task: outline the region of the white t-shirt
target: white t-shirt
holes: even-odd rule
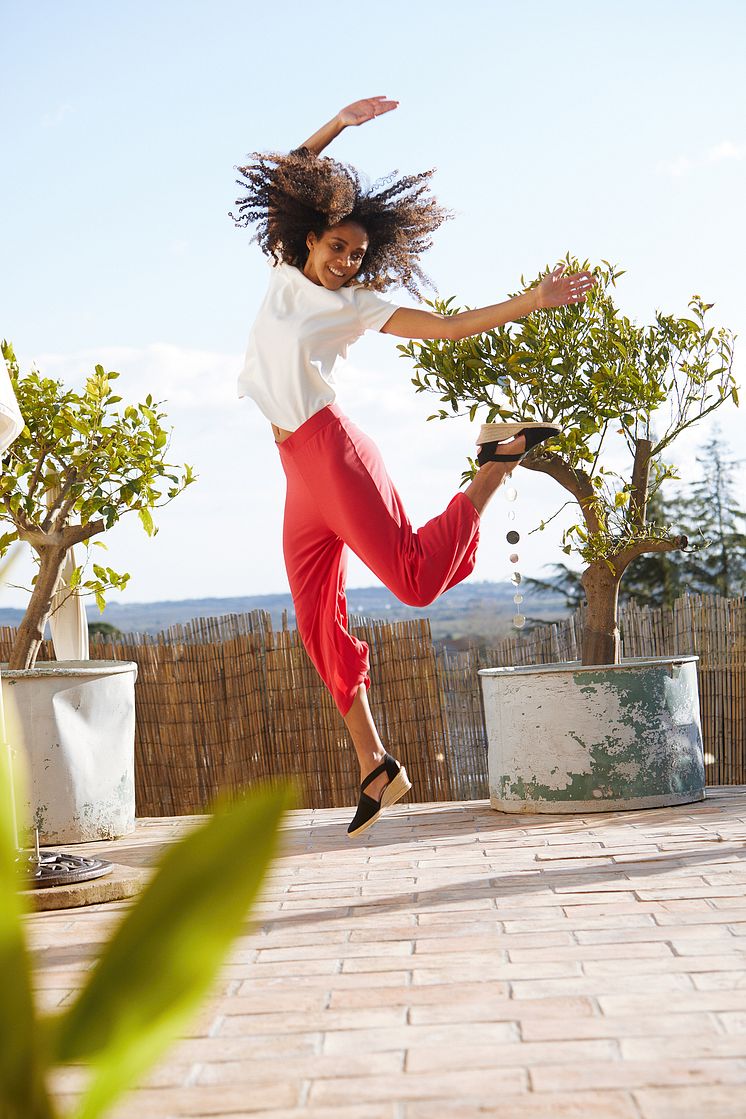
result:
[[[292,432],[318,411],[335,400],[334,372],[339,360],[345,358],[349,346],[367,330],[380,330],[396,310],[396,306],[369,289],[354,286],[332,291],[311,281],[296,266],[281,263],[271,267],[269,287],[251,331],[243,369],[238,379],[238,395],[251,397],[272,424]]]

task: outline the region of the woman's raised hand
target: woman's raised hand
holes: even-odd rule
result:
[[[588,293],[597,281],[591,272],[585,271],[575,274],[565,274],[565,265],[560,265],[545,277],[538,286],[538,307],[543,308],[558,307],[584,301]]]
[[[340,123],[345,126],[358,126],[382,114],[398,108],[398,101],[389,100],[382,96],[377,96],[357,101],[342,109],[338,115]]]

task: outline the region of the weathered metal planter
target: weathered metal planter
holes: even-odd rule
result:
[[[704,764],[695,655],[669,658],[629,659],[619,665],[582,667],[579,662],[484,670],[480,671],[487,728],[490,796],[492,807],[500,811],[534,813],[582,813],[676,805],[705,798]]]
[[[113,838],[133,831],[135,812],[134,763],[135,708],[134,689],[138,666],[133,662],[88,661],[45,662],[30,670],[10,671],[2,667],[2,692],[8,738],[13,748],[25,749],[29,773],[28,819],[38,828],[42,844],[74,843]]]

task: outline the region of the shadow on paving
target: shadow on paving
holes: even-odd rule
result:
[[[609,828],[630,830],[630,841],[657,841],[649,833],[657,824],[666,825],[685,842],[690,837],[693,844],[712,843],[712,851],[675,850],[607,866],[583,866],[583,856],[577,857],[578,867],[557,869],[548,862],[527,861],[524,868],[499,875],[490,867],[478,877],[427,889],[411,889],[393,896],[352,897],[322,909],[277,914],[268,920],[246,922],[244,935],[260,929],[268,931],[369,913],[392,914],[437,906],[444,903],[516,897],[545,892],[549,896],[556,887],[581,887],[618,881],[620,892],[632,892],[639,887],[627,875],[652,879],[681,867],[702,867],[727,860],[737,862],[746,858],[746,847],[740,837],[730,836],[726,839],[703,832],[687,836],[681,829],[715,823],[720,816],[724,825],[730,823],[726,809],[733,802],[746,811],[743,788],[719,790],[704,801],[667,808],[601,813],[579,817],[571,815],[511,815],[492,811],[487,802],[416,806],[386,817],[361,841],[348,840],[343,819],[323,823],[321,813],[341,814],[339,810],[301,810],[285,824],[281,858],[338,851],[359,852],[364,870],[371,869],[364,861],[369,853],[394,848],[393,855],[409,849],[414,862],[423,848],[454,846],[454,852],[465,850],[458,836],[473,836],[470,847],[520,830],[524,839],[535,834],[541,851],[553,850],[556,845],[541,845],[540,836],[567,835],[569,842],[582,843]],[[33,949],[31,955],[36,962],[48,966],[89,962],[101,945],[93,940],[59,949]],[[136,843],[110,850],[110,857],[119,863],[137,866],[150,865],[173,839],[141,846]],[[613,850],[589,848],[587,859],[613,858]],[[485,852],[485,862],[499,860],[500,851]],[[555,893],[552,904],[563,905],[563,895]],[[604,891],[613,905],[615,891]],[[563,861],[559,843],[557,861]],[[302,903],[303,898],[296,895],[291,900]],[[437,863],[430,872],[437,873]]]
[[[452,882],[426,890],[412,890],[390,898],[378,897],[363,900],[351,899],[336,906],[289,914],[281,913],[260,925],[264,932],[344,917],[360,916],[370,911],[377,914],[394,913],[437,906],[445,902],[461,903],[486,898],[510,898],[545,892],[550,895],[555,886],[588,886],[589,882],[606,883],[619,876],[620,892],[634,892],[637,887],[633,882],[625,881],[629,871],[652,878],[677,866],[698,866],[723,859],[727,855],[734,855],[740,860],[746,856],[743,848],[719,846],[718,852],[683,858],[675,853],[670,859],[662,857],[655,865],[631,862],[616,866],[609,873],[598,867],[590,868],[586,874],[537,868],[541,872],[534,875],[532,866],[530,877],[519,872],[504,876],[490,874],[456,884]],[[552,904],[558,906],[571,904],[559,894],[553,896]],[[614,900],[614,891],[603,891],[611,906]],[[477,919],[486,920],[489,911],[480,911]],[[530,921],[530,909],[525,918]],[[501,919],[495,910],[495,920]],[[746,907],[743,911],[746,921]]]
[[[652,878],[677,866],[704,866],[710,862],[721,862],[727,856],[734,856],[739,860],[746,858],[746,850],[742,847],[728,847],[718,842],[716,851],[689,856],[684,853],[659,856],[653,864],[642,861],[617,864],[607,871],[597,866],[581,871],[553,870],[544,864],[502,876],[491,873],[459,883],[452,882],[426,890],[414,889],[392,897],[353,898],[325,908],[293,913],[280,913],[268,920],[247,921],[240,935],[249,935],[258,931],[268,932],[320,922],[363,915],[371,911],[379,915],[409,912],[414,905],[419,909],[435,907],[445,902],[459,903],[488,898],[507,898],[543,892],[551,893],[555,886],[588,886],[589,882],[610,882],[618,875],[622,891],[633,892],[637,888],[633,882],[624,882],[629,871]],[[91,966],[101,947],[100,941],[90,941],[64,947],[33,949],[30,954],[35,965],[48,967],[63,964],[86,963]],[[480,911],[474,914],[475,919],[488,920],[490,911]],[[563,894],[554,895],[553,904],[562,906]],[[607,891],[609,904],[613,904],[614,893]],[[602,856],[604,852],[600,851],[588,857]],[[531,919],[529,909],[525,919]],[[495,910],[495,920],[501,919]]]
[[[432,844],[460,834],[472,834],[476,844],[488,834],[519,830],[528,834],[563,834],[580,837],[612,827],[616,829],[627,827],[637,830],[661,823],[680,827],[685,822],[694,827],[703,825],[714,816],[722,816],[726,803],[733,798],[746,813],[746,801],[743,790],[739,787],[739,796],[709,795],[705,800],[662,808],[600,812],[596,813],[516,814],[504,813],[491,809],[488,802],[469,802],[464,804],[397,806],[394,815],[386,815],[357,841],[346,836],[347,821],[337,819],[327,822],[316,821],[315,813],[342,813],[341,809],[305,810],[309,817],[297,822],[289,820],[283,828],[286,838],[284,854],[288,846],[297,852],[315,852],[365,850],[405,844],[410,840],[419,845]],[[301,834],[304,841],[296,842]]]

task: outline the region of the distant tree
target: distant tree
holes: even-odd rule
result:
[[[734,475],[739,461],[730,457],[717,428],[696,461],[701,468],[699,478],[678,492],[673,510],[673,518],[695,547],[677,557],[678,576],[682,589],[694,593],[716,593],[730,598],[746,592],[746,511],[740,508],[736,495]]]
[[[123,632],[113,625],[105,622],[98,621],[88,624],[88,631],[90,635],[95,635],[105,637],[121,637]]]

